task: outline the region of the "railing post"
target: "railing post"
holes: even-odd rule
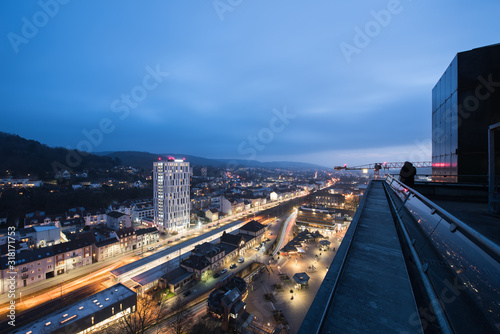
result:
[[[494,139],[495,135],[494,133],[496,129],[500,127],[500,123],[496,123],[496,124],[489,126],[488,133],[488,190],[489,188],[488,195],[488,205],[490,213],[494,213],[495,190],[495,150]]]
[[[404,206],[407,201],[411,195],[411,192],[408,192],[408,194],[405,198],[400,207],[398,208],[397,212],[399,215],[399,213]]]
[[[394,177],[391,176],[391,181],[389,185],[392,189],[392,184],[394,181]]]

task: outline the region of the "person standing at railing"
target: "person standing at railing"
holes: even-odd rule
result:
[[[409,187],[413,188],[414,186],[414,180],[416,173],[416,169],[411,162],[407,161],[406,161],[401,169],[399,174],[400,176],[400,181]]]

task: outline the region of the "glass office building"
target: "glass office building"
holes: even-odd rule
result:
[[[459,53],[454,58],[432,91],[432,167],[433,181],[450,182],[464,182],[483,183],[487,182],[488,166],[488,127],[500,121],[500,43]],[[497,173],[500,172],[499,150],[500,146],[500,136],[496,136],[495,145],[496,149]]]

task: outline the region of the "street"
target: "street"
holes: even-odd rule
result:
[[[206,233],[209,229],[217,224],[223,226],[238,219],[246,219],[262,212],[251,210],[249,212],[245,212],[225,218],[202,227],[194,227],[178,235],[161,238],[159,243],[161,246],[152,251],[143,252],[140,256],[136,254],[141,250],[137,249],[127,251],[118,256],[94,263],[88,266],[74,269],[66,274],[56,276],[50,279],[24,287],[17,289],[19,298],[16,299],[16,315],[18,318],[26,311],[36,311],[36,309],[43,306],[44,310],[50,309],[49,306],[56,310],[59,306],[55,301],[67,295],[67,299],[77,300],[86,297],[85,292],[90,292],[87,295],[103,290],[115,284],[115,283],[109,272],[112,270],[137,260],[141,257],[147,256],[164,249],[188,240],[193,237]],[[10,300],[6,292],[0,296],[0,317],[6,320],[0,323],[0,330],[7,321],[6,316]],[[261,206],[260,210],[268,210],[289,200],[282,201],[274,202]],[[231,272],[239,272],[241,266],[234,270],[228,270]],[[207,288],[211,285],[209,282],[214,280],[209,278]],[[249,257],[256,254],[248,252]],[[279,232],[275,231],[274,237]],[[173,242],[167,244],[168,240]]]

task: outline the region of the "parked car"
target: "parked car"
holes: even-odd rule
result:
[[[188,296],[192,293],[191,290],[188,290],[184,292],[183,295],[184,297]]]
[[[228,271],[226,268],[222,270],[220,274],[221,274],[221,275],[226,273]]]
[[[137,255],[142,255],[142,252],[138,252]]]
[[[230,267],[230,269],[234,269],[238,267],[237,266],[234,262]]]
[[[258,251],[260,250],[260,247],[255,247],[255,250]]]
[[[244,261],[244,257],[240,257],[238,260],[239,263],[243,263]]]
[[[154,250],[154,247],[148,247],[148,251],[150,251]]]
[[[215,278],[216,278],[220,277],[221,273],[217,273],[212,276]]]

